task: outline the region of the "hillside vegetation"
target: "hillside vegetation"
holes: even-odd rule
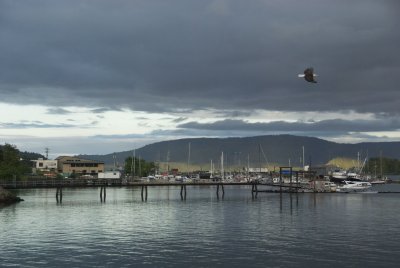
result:
[[[290,162],[292,166],[302,166],[303,160],[305,165],[318,165],[325,164],[332,160],[337,158],[350,159],[337,164],[343,165],[347,162],[353,163],[359,153],[363,158],[368,151],[369,157],[378,157],[381,153],[385,157],[396,159],[400,159],[400,142],[384,142],[349,144],[336,143],[312,137],[305,137],[289,135],[271,135],[267,136],[262,136],[238,138],[200,138],[173,140],[154,143],[136,149],[135,155],[147,161],[162,162],[166,162],[183,163],[182,169],[187,168],[190,147],[190,162],[194,169],[202,168],[200,169],[209,169],[210,161],[216,163],[220,162],[221,154],[223,151],[227,168],[234,166],[247,166],[248,161],[251,167],[268,166],[274,166],[274,164],[285,166]],[[80,155],[79,157],[111,163],[116,159],[121,163],[133,154],[133,148],[126,151],[103,155]],[[304,149],[304,160],[303,157],[303,147]]]
[[[346,158],[341,157],[337,157],[327,162],[328,165],[336,166],[342,169],[349,170],[349,169],[358,167],[358,163],[356,159]]]

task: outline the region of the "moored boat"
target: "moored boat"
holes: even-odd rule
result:
[[[339,192],[346,192],[344,193],[353,192],[361,192],[366,191],[372,187],[372,185],[370,182],[360,181],[351,181],[345,180],[342,185],[338,186],[336,191]]]
[[[330,180],[333,182],[342,182],[346,180],[347,180],[347,172],[344,170],[335,170],[331,172]]]

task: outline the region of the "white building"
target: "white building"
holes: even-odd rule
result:
[[[251,168],[246,168],[246,172],[247,171],[250,173],[267,173],[269,172],[268,168],[262,167],[263,168],[257,167],[259,168],[253,168],[249,167]]]
[[[32,160],[35,162],[35,166],[36,170],[37,170],[56,171],[58,166],[58,161],[56,160],[45,160],[42,158],[37,159],[39,160]]]
[[[120,179],[121,177],[121,172],[119,171],[107,171],[105,172],[99,172],[98,174],[98,178],[101,179]]]

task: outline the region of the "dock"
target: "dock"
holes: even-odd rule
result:
[[[214,186],[217,198],[224,197],[225,193],[225,186],[251,186],[251,194],[253,198],[257,198],[258,193],[324,193],[320,191],[316,191],[311,188],[302,187],[298,182],[286,183],[281,182],[275,183],[243,182],[200,181],[187,182],[167,181],[142,181],[122,179],[43,179],[41,180],[28,180],[24,181],[14,180],[0,180],[0,186],[6,189],[21,189],[44,188],[51,188],[56,189],[55,195],[57,202],[61,203],[63,196],[63,188],[89,188],[91,187],[100,188],[100,198],[101,202],[105,202],[107,189],[109,187],[140,187],[142,201],[147,201],[148,197],[148,187],[180,187],[180,196],[182,200],[186,200],[187,192],[187,187],[200,186]],[[400,193],[400,192],[375,192],[378,193]],[[269,189],[265,189],[264,187],[269,187]],[[274,190],[270,188],[274,186]],[[327,191],[326,193],[332,193]]]

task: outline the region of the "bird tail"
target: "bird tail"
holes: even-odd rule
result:
[[[298,74],[299,79],[300,78],[304,78],[306,76],[303,74]]]

